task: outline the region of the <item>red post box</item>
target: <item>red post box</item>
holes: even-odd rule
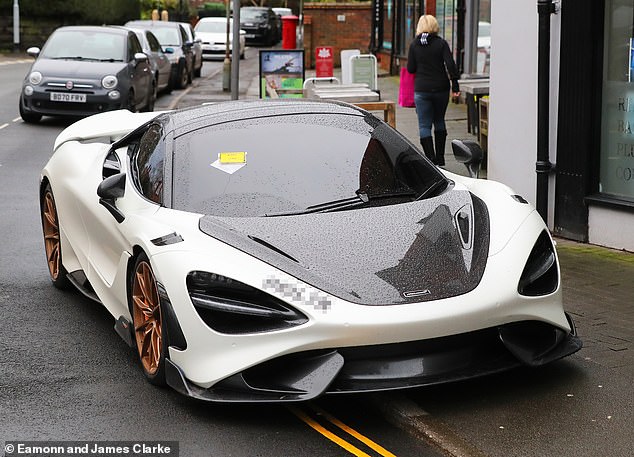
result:
[[[298,24],[299,18],[294,15],[290,15],[286,16],[282,16],[282,49],[296,49],[296,29]]]

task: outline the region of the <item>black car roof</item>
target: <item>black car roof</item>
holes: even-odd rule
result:
[[[175,136],[179,136],[206,126],[215,125],[240,120],[298,114],[332,114],[362,116],[368,115],[368,113],[353,105],[337,101],[327,101],[300,99],[271,99],[259,100],[242,100],[225,102],[188,108],[163,114],[155,119],[162,123],[170,130],[174,130]]]

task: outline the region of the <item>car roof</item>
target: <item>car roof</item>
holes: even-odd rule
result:
[[[207,126],[241,120],[288,115],[305,114],[332,114],[362,116],[367,116],[366,112],[355,106],[342,102],[329,100],[325,101],[306,99],[270,99],[258,100],[241,100],[225,102],[188,108],[163,114],[157,117],[158,122],[167,124],[169,130],[173,130],[176,137]],[[374,116],[368,115],[378,120]]]
[[[125,26],[128,27],[140,26],[153,27],[165,27],[178,28],[183,26],[180,23],[176,22],[161,21],[142,20],[134,20],[126,23]]]
[[[199,19],[198,23],[203,22],[226,22],[226,17],[204,17]],[[230,18],[231,21],[234,18]]]
[[[120,26],[111,26],[105,25],[103,26],[64,26],[57,29],[54,31],[83,31],[102,32],[116,34],[126,34],[130,31]]]

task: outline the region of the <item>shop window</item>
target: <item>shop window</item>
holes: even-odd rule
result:
[[[599,192],[608,196],[634,201],[634,43],[633,32],[634,6],[632,0],[606,0],[605,13],[604,67],[602,94],[602,117]]]

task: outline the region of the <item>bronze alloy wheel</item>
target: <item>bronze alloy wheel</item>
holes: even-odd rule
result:
[[[60,242],[59,229],[57,219],[57,214],[52,192],[48,189],[44,196],[43,221],[43,227],[46,255],[50,275],[53,280],[58,279],[60,268]]]
[[[132,305],[134,329],[138,352],[143,369],[150,380],[157,375],[162,368],[163,356],[163,345],[162,316],[156,281],[149,262],[143,258],[136,263],[132,281]]]
[[[62,258],[60,236],[59,221],[55,202],[50,185],[47,185],[43,192],[41,202],[41,215],[47,265],[51,279],[54,285],[60,289],[65,288],[68,284],[67,274],[62,264]]]

